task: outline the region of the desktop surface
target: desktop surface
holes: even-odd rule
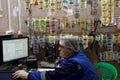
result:
[[[5,80],[24,80],[22,78],[14,79],[12,78],[12,74],[15,72],[11,72],[7,71],[9,72],[0,72],[0,79]]]
[[[0,80],[23,80],[25,80],[21,78],[13,79],[12,76],[12,75],[15,71],[23,69],[25,70],[24,67],[26,65],[17,64],[19,65],[10,65],[12,66],[4,65],[0,66]]]
[[[0,66],[0,72],[8,72],[6,71],[11,72],[15,72],[15,71],[23,69],[23,65],[19,64],[17,65],[4,65]]]
[[[27,66],[25,64],[23,65],[18,65],[20,64],[13,66],[5,66],[7,65],[0,66],[0,80],[2,79],[3,80],[16,80],[12,78],[12,74],[16,71],[22,69],[26,70]],[[55,66],[55,64],[54,63],[50,63],[43,61],[39,63],[37,64],[39,64],[38,68],[34,69],[30,69],[29,71],[31,72],[32,71],[50,71],[54,70]],[[23,79],[15,79],[18,80],[25,80]]]
[[[12,77],[13,72],[0,72],[0,79],[5,80],[14,80]]]

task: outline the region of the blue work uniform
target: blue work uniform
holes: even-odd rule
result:
[[[38,71],[29,73],[28,78],[31,80],[98,80],[98,78],[94,68],[93,67],[93,66],[89,60],[85,55],[83,51],[79,50],[81,51],[75,52],[75,54],[74,55],[66,59],[64,59],[60,60],[59,65],[59,67],[56,67],[55,70],[51,71],[47,71],[43,72]]]

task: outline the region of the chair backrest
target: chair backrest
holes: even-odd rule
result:
[[[109,63],[105,62],[98,62],[100,63],[96,63],[94,66],[95,69],[98,75],[99,79],[100,80],[116,80],[117,79],[117,75],[118,75],[116,67]]]

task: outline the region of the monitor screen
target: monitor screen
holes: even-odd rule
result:
[[[2,42],[2,53],[3,63],[8,62],[15,61],[20,59],[25,58],[28,56],[28,37],[23,37],[19,38],[13,38],[3,39]]]

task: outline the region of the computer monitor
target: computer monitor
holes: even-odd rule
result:
[[[9,34],[0,34],[0,40],[7,38],[11,38],[13,36]]]
[[[28,57],[28,46],[29,48],[28,43],[28,37],[20,37],[18,38],[13,38],[3,39],[1,40],[2,44],[2,59],[3,63],[11,62],[18,61],[21,59]]]
[[[2,44],[1,40],[4,39],[8,38],[12,38],[12,35],[8,34],[0,34],[0,66],[3,62],[2,61]]]

